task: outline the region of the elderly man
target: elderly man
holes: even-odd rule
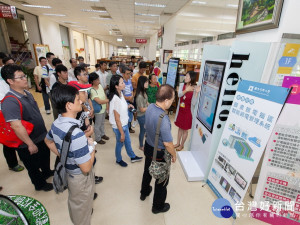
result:
[[[163,85],[158,88],[158,91],[156,97],[156,104],[150,104],[147,109],[145,117],[145,126],[147,134],[144,151],[145,157],[145,162],[143,178],[142,182],[140,199],[144,201],[148,195],[149,196],[152,190],[150,183],[152,178],[149,172],[149,168],[151,164],[155,142],[155,136],[157,124],[161,114],[165,113],[166,110],[169,109],[175,97],[175,92],[173,88],[169,85]],[[171,124],[168,115],[164,115],[164,116],[161,122],[160,132],[159,135],[157,156],[156,161],[164,161],[164,156],[166,150],[171,154],[173,164],[176,160],[176,153],[174,149],[173,143],[173,139],[171,133]],[[170,204],[165,202],[167,194],[167,187],[169,178],[164,182],[159,183],[157,179],[155,183],[155,188],[153,200],[152,211],[154,214],[166,212],[170,209]]]

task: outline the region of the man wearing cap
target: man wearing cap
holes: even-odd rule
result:
[[[77,113],[76,119],[80,121],[80,123],[79,128],[84,132],[86,137],[89,138],[94,132],[94,130],[92,126],[90,125],[88,117],[88,113],[83,110],[82,111]],[[87,92],[91,87],[93,85],[89,84],[82,84],[75,81],[72,81],[68,83],[68,85],[76,88],[79,92],[79,96],[80,100],[82,103],[83,105],[86,101],[87,97]],[[95,176],[95,184],[99,184],[103,179],[103,177],[99,176]],[[95,192],[95,197],[96,199],[97,195]]]

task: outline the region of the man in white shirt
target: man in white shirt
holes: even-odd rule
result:
[[[77,60],[75,58],[71,58],[69,61],[71,65],[71,67],[68,71],[68,82],[73,81],[77,81],[76,76],[75,78],[74,71],[75,67],[77,67],[78,63],[77,65]]]
[[[50,91],[50,79],[51,75],[55,72],[55,68],[52,63],[52,61],[55,57],[55,56],[52,52],[48,52],[47,54],[46,52],[46,58],[48,62],[48,64],[42,67],[43,71],[42,78],[45,78],[45,82],[47,87],[47,93],[51,92]]]
[[[34,76],[36,87],[37,90],[42,93],[43,100],[45,108],[46,113],[49,114],[51,113],[50,109],[49,96],[47,93],[45,78],[42,78],[43,73],[43,69],[42,68],[47,65],[47,59],[44,57],[40,57],[39,59],[40,65],[36,66],[33,73],[34,75]]]
[[[59,65],[62,65],[62,61],[58,58],[54,58],[52,61],[52,65],[54,66],[54,71],[52,75],[50,77],[50,91],[51,91],[54,84],[55,83],[57,82],[58,78],[58,76],[57,76],[55,68]]]
[[[99,71],[97,72],[96,70],[96,72],[99,76],[100,83],[106,93],[107,87],[106,82],[106,78],[108,73],[106,71],[107,67],[107,63],[104,61],[100,61],[99,65],[100,67]]]

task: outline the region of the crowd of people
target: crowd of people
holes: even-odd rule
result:
[[[94,185],[103,182],[103,177],[95,175],[93,169],[96,163],[96,154],[95,144],[105,145],[112,137],[107,137],[105,129],[105,118],[109,119],[115,138],[115,150],[116,164],[122,167],[129,166],[122,158],[121,152],[124,144],[131,163],[142,161],[143,157],[133,150],[131,142],[130,134],[135,132],[134,127],[139,123],[139,149],[144,152],[145,163],[140,194],[140,198],[143,202],[152,190],[149,169],[152,159],[155,142],[156,129],[160,114],[167,111],[175,99],[175,89],[168,85],[158,86],[155,74],[145,75],[147,63],[139,60],[137,68],[134,68],[136,58],[132,57],[128,67],[123,60],[119,65],[112,60],[109,64],[109,72],[107,72],[107,64],[104,60],[95,65],[95,71],[90,74],[88,69],[90,65],[85,63],[83,57],[74,58],[70,59],[71,68],[69,70],[53,53],[48,52],[45,57],[39,57],[39,65],[34,70],[34,80],[36,87],[36,91],[42,94],[46,114],[53,114],[54,120],[49,131],[46,129],[44,121],[34,97],[28,90],[27,75],[23,72],[21,67],[15,64],[12,58],[7,57],[4,53],[0,53],[1,78],[0,83],[0,98],[13,95],[18,99],[8,97],[1,104],[1,109],[6,122],[10,123],[11,127],[23,144],[16,148],[3,146],[3,150],[9,169],[18,172],[25,170],[18,162],[16,152],[27,170],[32,183],[36,191],[53,191],[53,185],[45,181],[55,173],[50,168],[50,151],[57,156],[55,166],[59,161],[64,138],[71,128],[75,126],[71,136],[71,141],[66,164],[69,196],[68,203],[70,218],[74,224],[90,224],[93,200],[97,198]],[[185,82],[179,93],[179,106],[178,115],[175,125],[179,127],[177,143],[178,150],[182,150],[187,136],[187,132],[191,127],[193,98],[199,93],[199,87],[195,86],[196,76],[194,72],[188,72],[185,78]],[[164,154],[166,150],[172,155],[172,161],[176,162],[176,154],[171,133],[171,124],[168,114],[164,114],[161,124],[158,143],[157,161],[164,161]],[[154,194],[152,211],[154,214],[168,211],[170,206],[166,201],[168,181],[161,183],[156,180]],[[32,133],[28,134],[21,120],[28,121],[34,125]],[[17,100],[21,102],[23,109],[22,114]]]

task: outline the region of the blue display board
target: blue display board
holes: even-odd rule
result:
[[[172,86],[173,87],[175,87],[176,83],[177,76],[178,70],[178,68],[180,60],[179,58],[170,58],[169,62],[168,63],[167,75],[166,84],[168,84]]]

